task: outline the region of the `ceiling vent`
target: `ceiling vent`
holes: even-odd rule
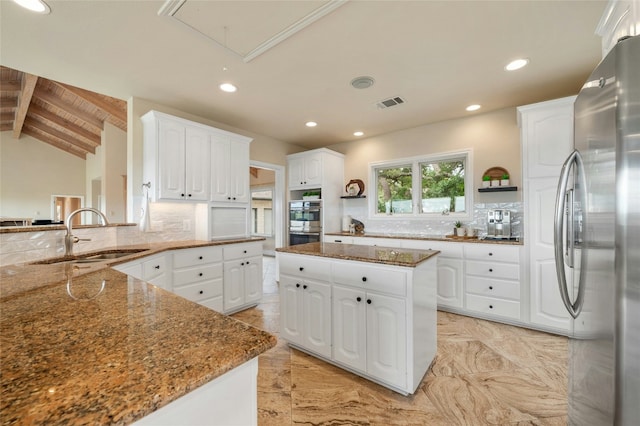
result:
[[[405,103],[404,99],[400,97],[395,97],[391,98],[385,99],[376,103],[377,108],[379,109],[383,109],[391,107]]]

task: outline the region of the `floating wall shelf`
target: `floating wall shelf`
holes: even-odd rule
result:
[[[517,186],[499,186],[497,187],[478,188],[479,193],[480,192],[502,192],[513,191],[517,191]]]

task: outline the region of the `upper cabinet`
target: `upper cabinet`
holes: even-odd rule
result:
[[[212,160],[211,201],[220,202],[248,203],[250,190],[249,175],[249,140],[233,140],[228,137],[221,137],[216,135],[211,138],[212,146]]]
[[[640,0],[610,0],[596,29],[596,33],[602,37],[602,54],[603,58],[613,48],[620,38],[627,36],[634,36],[640,34]]]
[[[323,169],[323,153],[315,151],[314,152],[304,153],[304,155],[293,155],[288,157],[289,185],[289,189],[304,188],[316,188],[322,185]]]
[[[573,149],[573,104],[575,100],[575,96],[519,107],[518,108],[518,120],[521,131],[521,138],[523,162],[523,174],[526,178],[557,177],[564,161]]]
[[[141,118],[144,128],[144,137],[143,182],[151,182],[152,201],[171,201],[178,200],[204,202],[213,201],[237,201],[248,202],[249,186],[248,176],[249,164],[249,138],[215,128],[155,111],[150,111]]]

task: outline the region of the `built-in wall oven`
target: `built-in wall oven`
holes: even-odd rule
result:
[[[320,200],[306,200],[304,201],[293,201],[289,202],[289,245],[294,245],[320,241],[322,232],[322,209]]]

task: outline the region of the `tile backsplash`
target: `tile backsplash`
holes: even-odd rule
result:
[[[386,219],[382,218],[368,219],[368,205],[366,199],[359,200],[346,200],[343,205],[343,213],[364,223],[366,231],[374,233],[407,234],[428,236],[452,234],[455,221],[451,216],[443,215],[441,220],[428,220],[416,218],[406,219]],[[470,226],[477,230],[478,235],[486,235],[487,223],[487,212],[491,209],[507,209],[512,211],[512,236],[522,237],[522,229],[523,207],[521,202],[513,202],[511,203],[479,203],[474,205],[473,217],[471,221],[463,221],[464,226]]]

